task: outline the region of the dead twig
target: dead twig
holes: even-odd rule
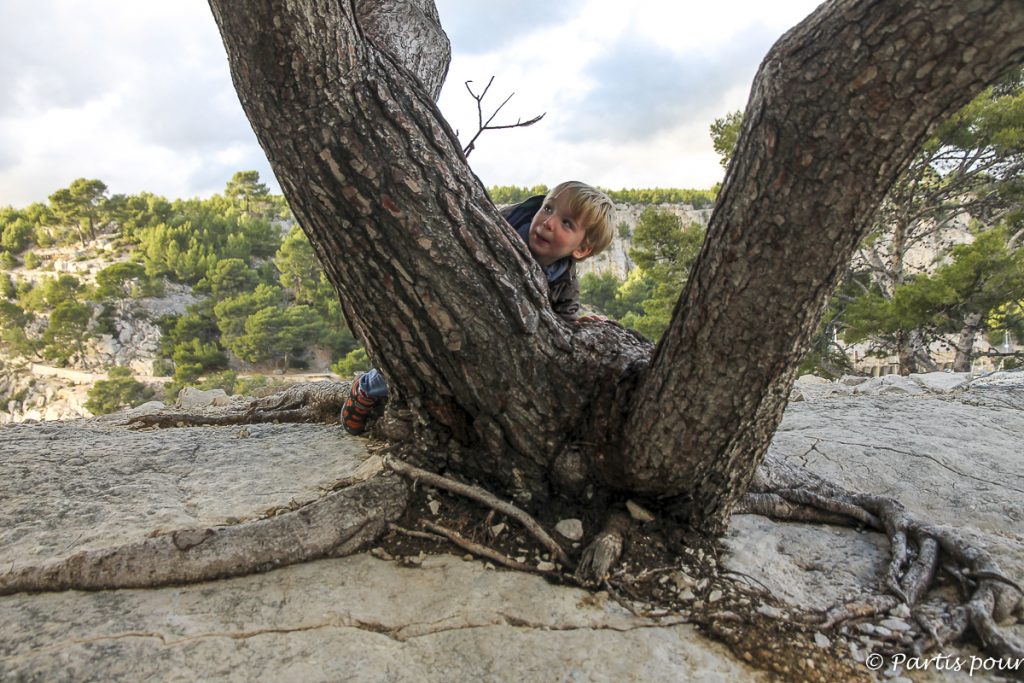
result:
[[[393,523],[389,523],[387,526],[388,530],[411,537],[438,542],[443,542],[445,538],[436,534],[420,531],[408,529]]]
[[[546,574],[553,572],[541,570],[537,567],[518,562],[486,546],[470,541],[454,530],[448,528],[424,519],[423,523],[425,527],[444,536],[461,548],[475,555],[484,557],[514,570]]]
[[[471,499],[483,504],[517,521],[543,545],[547,548],[563,567],[572,568],[576,566],[569,558],[562,547],[544,530],[542,526],[527,513],[519,508],[498,498],[484,489],[459,482],[419,468],[391,457],[386,457],[384,463],[388,468],[405,477],[415,480],[420,480],[431,485]]]
[[[494,111],[485,123],[483,116],[482,101],[493,82],[495,76],[492,76],[483,90],[479,95],[474,92],[470,86],[472,80],[465,81],[465,86],[467,90],[477,103],[478,117],[478,131],[464,148],[464,154],[467,158],[475,147],[475,142],[485,130],[495,130],[522,127],[528,127],[538,122],[545,116],[546,112],[526,121],[519,119],[514,124],[496,125],[491,125],[491,123],[504,106],[511,100],[515,93],[511,93]]]

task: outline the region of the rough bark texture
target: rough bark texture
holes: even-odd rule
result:
[[[744,492],[780,418],[795,372],[821,311],[883,194],[932,126],[1024,55],[1024,6],[999,0],[907,2],[829,2],[773,47],[757,78],[740,139],[700,258],[650,370],[644,374],[651,347],[613,324],[566,325],[549,310],[543,280],[523,244],[500,219],[427,91],[410,74],[418,69],[407,50],[417,38],[373,41],[374,7],[389,6],[388,16],[411,7],[422,21],[421,3],[332,3],[211,0],[243,105],[291,206],[341,297],[350,324],[389,380],[394,398],[417,414],[425,436],[457,444],[444,464],[488,479],[522,499],[544,497],[549,482],[576,493],[597,474],[607,486],[678,498],[697,525],[720,531],[736,499]]]
[[[1024,4],[1003,1],[935,2],[828,2],[780,40],[762,63],[744,117],[744,127],[711,220],[705,245],[648,376],[634,398],[635,417],[628,425],[622,474],[629,487],[657,493],[688,492],[692,516],[711,528],[723,524],[737,495],[745,491],[778,423],[796,371],[827,299],[862,237],[881,198],[933,126],[1024,56]]]
[[[377,477],[342,489],[295,510],[273,517],[225,527],[180,530],[127,544],[98,550],[83,551],[66,559],[39,566],[32,565],[0,574],[0,596],[17,592],[147,587],[197,582],[247,574],[334,555],[341,556],[352,554],[377,538],[403,511],[408,494],[408,487],[397,477]]]

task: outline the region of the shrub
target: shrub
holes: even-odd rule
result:
[[[42,263],[42,259],[34,252],[30,252],[25,254],[24,259],[24,264],[26,269],[34,269],[39,268],[40,264]]]
[[[154,391],[134,379],[130,369],[123,367],[112,367],[108,373],[108,379],[99,381],[90,389],[85,406],[89,411],[96,415],[107,414],[126,407],[133,407],[145,402],[152,398]]]
[[[331,366],[331,371],[342,377],[353,376],[356,372],[367,371],[372,367],[367,354],[363,347],[360,347],[350,352]]]

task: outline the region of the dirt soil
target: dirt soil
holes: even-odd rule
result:
[[[749,577],[722,569],[719,562],[717,542],[655,520],[644,524],[636,522],[627,537],[623,555],[600,589],[636,614],[672,623],[691,623],[709,637],[726,644],[737,657],[784,680],[819,681],[843,681],[872,680],[866,668],[852,659],[847,639],[835,631],[827,632],[828,644],[823,647],[815,643],[816,628],[798,622],[815,617],[780,603]],[[554,562],[546,549],[517,523],[473,501],[417,483],[407,511],[395,526],[423,533],[425,520],[447,527],[473,542],[489,547],[518,562],[543,570],[538,572],[552,583],[579,586],[571,571]],[[475,556],[439,535],[436,540],[409,535],[393,528],[371,552],[379,557],[417,567],[428,554],[452,553],[474,560]],[[537,520],[549,530],[561,519],[582,516],[567,510],[549,510]],[[569,541],[552,532],[575,562],[580,556],[582,543]],[[583,519],[584,527],[592,533],[600,528],[596,520]],[[497,563],[488,561],[498,571],[514,571]]]

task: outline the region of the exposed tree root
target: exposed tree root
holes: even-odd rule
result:
[[[575,564],[556,540],[546,532],[542,526],[528,514],[519,508],[496,497],[482,488],[462,483],[440,475],[421,469],[392,457],[385,457],[384,462],[385,466],[403,476],[416,480],[420,480],[431,485],[471,499],[483,504],[498,512],[518,521],[533,536],[552,553],[552,557],[556,558],[564,567],[573,568]]]
[[[607,580],[612,567],[619,559],[623,551],[625,535],[630,525],[630,516],[620,512],[613,512],[609,516],[603,529],[584,550],[575,574],[575,579],[585,586],[598,586]]]
[[[221,426],[279,422],[328,422],[337,421],[341,408],[348,396],[351,386],[350,382],[321,381],[293,384],[283,391],[268,397],[255,399],[241,407],[226,407],[217,412],[202,414],[165,412],[136,416],[129,419],[128,426],[134,428],[158,427],[163,428],[190,426]]]
[[[820,624],[821,628],[832,628],[843,621],[883,613],[903,602],[913,609],[934,581],[941,556],[954,566],[968,593],[966,605],[954,609],[939,624],[914,610],[912,614],[928,634],[914,643],[914,650],[919,653],[959,638],[971,626],[990,652],[1003,657],[1024,658],[1024,646],[998,628],[997,622],[1009,618],[1022,602],[1020,587],[1003,574],[994,559],[951,529],[922,521],[893,499],[882,496],[851,493],[807,471],[769,456],[738,511],[752,512],[783,520],[859,524],[885,533],[889,540],[891,556],[884,583],[889,595],[875,595],[859,601],[835,606],[825,613]]]
[[[277,567],[329,556],[343,556],[355,552],[374,540],[384,531],[388,522],[398,518],[407,502],[408,488],[402,478],[391,476],[375,476],[369,480],[331,493],[295,510],[271,517],[227,527],[181,530],[111,548],[83,551],[65,559],[38,566],[22,567],[0,574],[0,595],[24,592],[152,587],[197,582],[270,570]]]
[[[457,532],[453,530],[425,519],[422,525],[431,530],[442,535],[461,548],[473,554],[493,561],[515,570],[534,573],[551,573],[534,566],[519,562],[508,557],[503,554],[488,547],[467,539]]]

